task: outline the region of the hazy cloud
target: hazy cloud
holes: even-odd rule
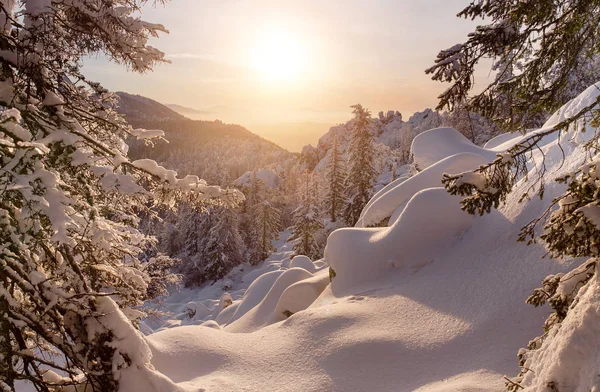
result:
[[[171,54],[166,54],[167,59],[168,58],[190,59],[196,59],[205,60],[216,61],[216,56],[212,54],[208,54],[188,53],[173,53]]]

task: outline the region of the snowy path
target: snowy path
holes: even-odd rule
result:
[[[228,292],[234,301],[241,299],[251,283],[259,276],[268,272],[279,270],[283,261],[289,259],[293,252],[291,243],[286,242],[292,233],[284,230],[273,244],[277,250],[269,258],[255,266],[246,263],[236,268],[224,279],[213,284],[208,284],[198,289],[188,289],[182,288],[164,299],[162,304],[149,306],[166,314],[162,318],[147,318],[142,326],[142,330],[147,334],[167,328],[177,327],[183,325],[198,325],[210,320],[214,320],[218,312],[219,300],[224,293]],[[196,312],[193,318],[187,317],[190,311]]]

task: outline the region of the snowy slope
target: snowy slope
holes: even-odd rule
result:
[[[233,184],[238,187],[245,187],[251,184],[253,174],[256,173],[256,178],[264,182],[266,186],[270,188],[275,189],[279,187],[282,181],[281,177],[276,173],[272,170],[268,169],[262,169],[255,171],[248,171],[234,181]]]
[[[285,321],[272,323],[274,313],[263,311],[261,304],[274,304],[275,293],[285,293],[283,286],[293,287],[299,276],[280,281],[283,275],[290,272],[288,261],[282,261],[275,279],[256,278],[269,282],[260,286],[264,296],[254,295],[243,315],[231,324],[226,318],[219,327],[187,326],[166,329],[146,337],[153,354],[153,365],[186,391],[280,391],[478,391],[503,390],[502,374],[517,374],[516,352],[532,338],[539,335],[548,310],[524,304],[528,295],[549,274],[567,270],[580,261],[542,259],[546,251],[539,245],[526,246],[516,241],[520,228],[543,212],[552,198],[562,192],[563,186],[552,181],[556,176],[574,170],[586,158],[581,142],[562,137],[561,146],[566,154],[565,162],[556,140],[549,137],[542,143],[547,169],[545,198],[518,203],[518,198],[530,184],[523,179],[501,209],[482,217],[459,215],[457,199],[425,181],[420,192],[401,191],[409,181],[401,181],[387,189],[403,197],[408,193],[414,194],[390,227],[377,229],[343,229],[332,234],[325,255],[338,274],[309,308],[294,314]],[[568,116],[594,96],[589,94],[561,112],[561,116]],[[450,149],[439,160],[458,153],[478,154],[476,150],[464,151],[462,141],[459,150]],[[482,152],[486,157],[506,148],[503,144]],[[245,324],[234,325],[248,315],[252,318]],[[555,116],[545,127],[561,120]],[[292,274],[310,276],[307,271]]]

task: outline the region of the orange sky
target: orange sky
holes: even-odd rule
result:
[[[135,75],[100,58],[90,59],[84,64],[88,76],[103,83],[109,89],[144,95],[163,103],[174,103],[201,110],[203,119],[237,123],[257,129],[264,125],[307,122],[329,124],[344,122],[350,117],[350,105],[360,102],[374,112],[393,109],[401,111],[406,118],[415,111],[435,106],[437,96],[444,86],[430,80],[423,70],[431,65],[438,51],[462,41],[474,26],[473,22],[456,18],[455,14],[470,2],[464,0],[280,0],[173,0],[164,7],[148,7],[144,17],[147,21],[164,24],[171,32],[151,44],[165,52],[172,64],[158,66],[151,74]]]

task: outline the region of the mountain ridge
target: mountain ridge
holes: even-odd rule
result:
[[[120,91],[115,94],[119,97],[116,110],[123,115],[134,128],[159,129],[165,131],[165,138],[168,142],[156,142],[153,147],[145,145],[143,141],[129,140],[130,154],[134,159],[151,158],[163,165],[173,168],[181,174],[195,174],[214,184],[227,185],[246,172],[263,168],[273,168],[295,157],[291,152],[237,124],[226,124],[219,120],[212,121],[194,120],[184,116],[156,101],[149,98]]]

